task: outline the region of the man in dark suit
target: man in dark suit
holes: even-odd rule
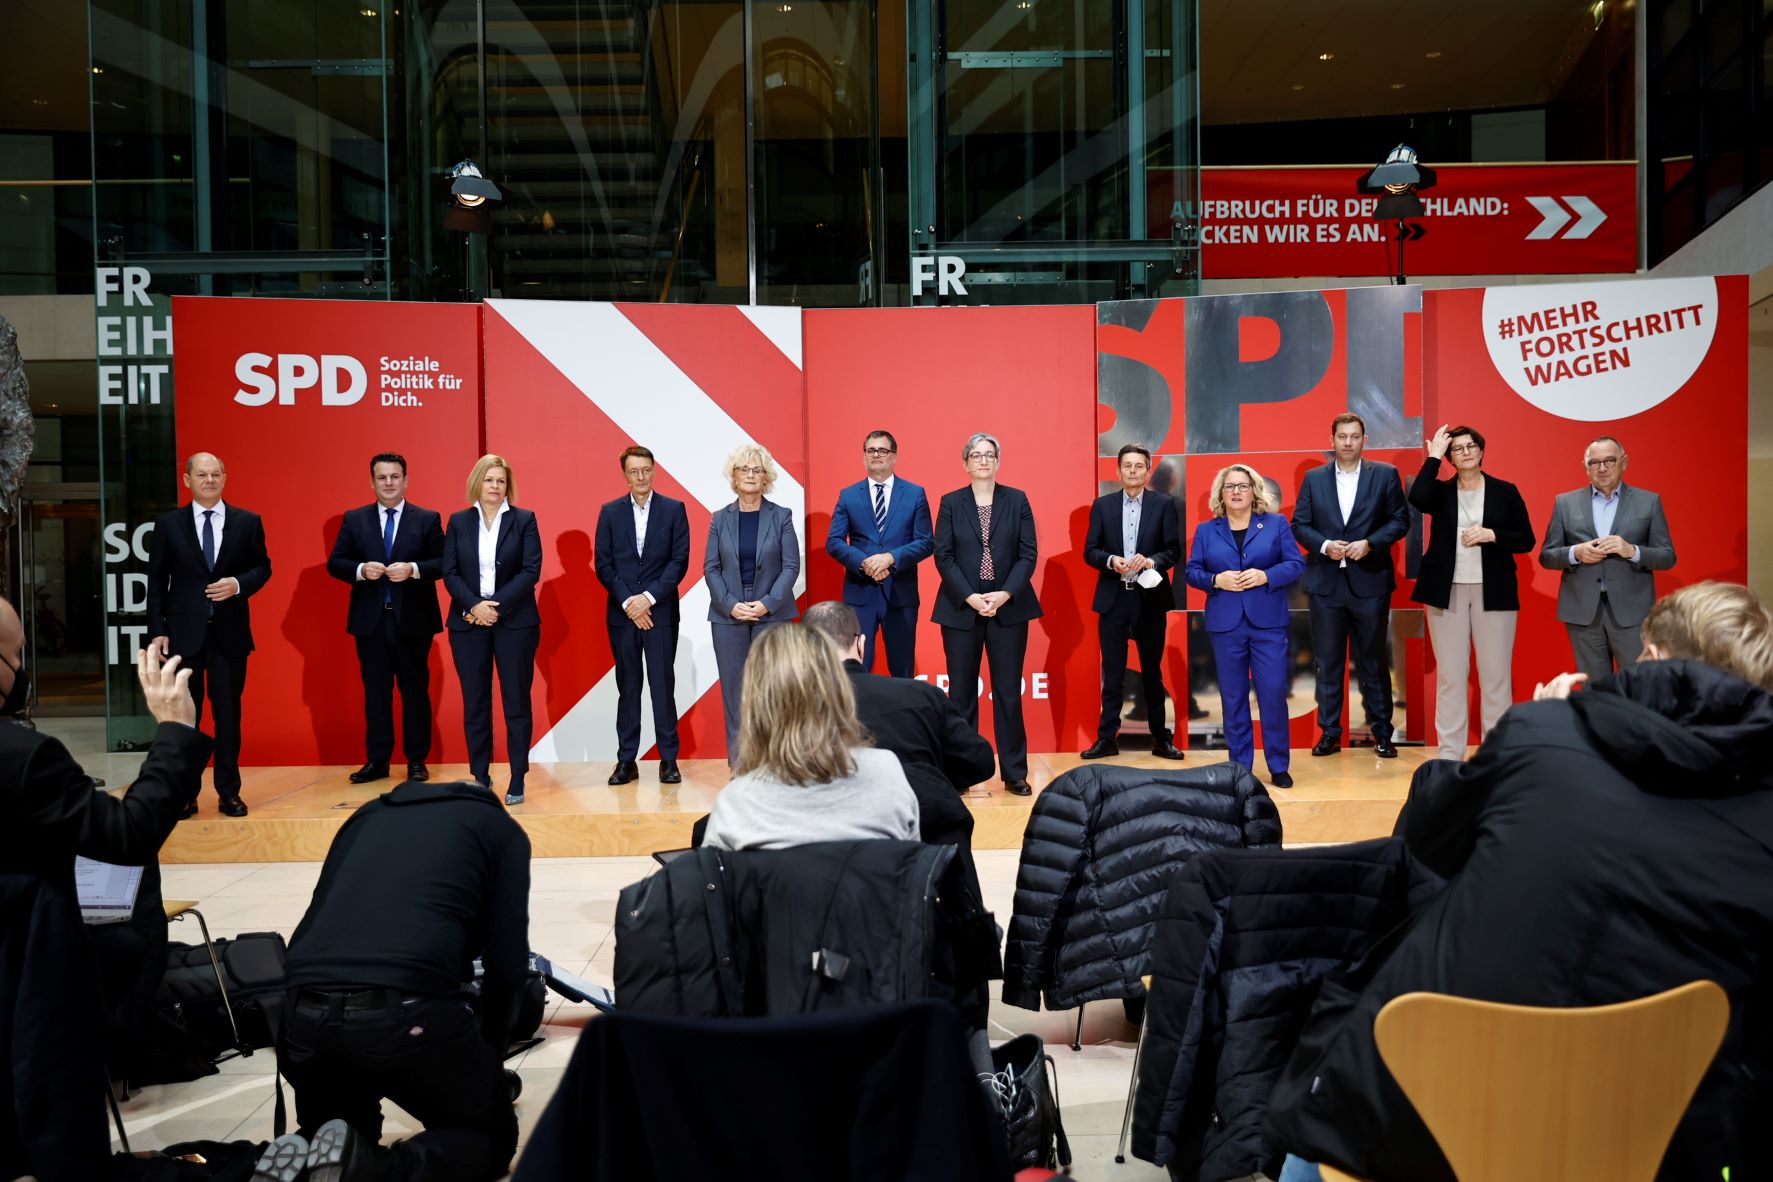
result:
[[[923,488],[895,476],[897,445],[889,431],[873,431],[863,441],[867,479],[841,490],[833,515],[825,550],[846,568],[843,601],[855,609],[864,638],[863,667],[873,671],[876,631],[884,633],[888,671],[897,678],[914,677],[917,612],[920,599],[915,565],[932,554],[931,512]]]
[[[432,640],[443,628],[436,592],[442,572],[444,539],[440,514],[406,502],[407,466],[403,455],[385,452],[372,458],[371,467],[375,503],[347,511],[327,565],[330,575],[351,584],[346,630],[355,638],[365,695],[365,765],[348,778],[355,784],[387,778],[394,740],[392,697],[397,683],[402,701],[402,746],[409,780],[427,781],[432,718],[428,663]]]
[[[1583,457],[1590,484],[1557,497],[1538,557],[1542,566],[1559,571],[1558,619],[1566,624],[1578,670],[1595,680],[1637,662],[1642,650],[1641,626],[1656,598],[1654,571],[1671,569],[1677,558],[1659,494],[1623,483],[1628,458],[1617,438],[1602,435],[1589,444]]]
[[[1305,584],[1310,596],[1310,623],[1316,667],[1318,719],[1322,734],[1311,754],[1324,757],[1340,750],[1348,655],[1352,654],[1376,756],[1395,759],[1387,634],[1390,595],[1397,585],[1389,548],[1407,535],[1410,519],[1399,473],[1393,465],[1361,458],[1367,436],[1361,416],[1345,412],[1332,421],[1333,461],[1306,473],[1292,518],[1292,531],[1306,550]]]
[[[631,445],[618,457],[630,494],[601,506],[594,542],[596,575],[608,592],[606,618],[617,675],[617,762],[608,782],[615,786],[637,780],[641,733],[641,694],[643,675],[651,690],[655,736],[660,754],[659,782],[672,785],[681,782],[674,666],[680,620],[679,587],[689,567],[689,533],[684,503],[654,492],[655,459],[649,449]]]
[[[215,736],[213,780],[224,816],[243,817],[249,811],[240,796],[241,702],[253,640],[248,599],[267,583],[273,572],[259,515],[221,500],[227,477],[225,466],[213,454],[200,452],[189,457],[182,482],[192,493],[192,503],[159,516],[151,540],[147,602],[150,642],[162,656],[179,655],[191,673],[190,687],[200,723],[206,692],[211,701]],[[197,807],[193,800],[184,815],[195,815]]]
[[[1169,611],[1175,606],[1170,573],[1182,556],[1177,511],[1173,498],[1147,488],[1152,469],[1152,454],[1143,446],[1130,443],[1119,448],[1118,461],[1122,490],[1098,498],[1093,504],[1084,549],[1086,562],[1099,573],[1092,606],[1097,615],[1102,659],[1102,707],[1096,742],[1081,754],[1087,760],[1117,755],[1129,639],[1138,647],[1144,699],[1154,754],[1167,759],[1182,760],[1185,754],[1175,746],[1167,723],[1166,698],[1161,669]],[[1145,571],[1155,572],[1159,580],[1148,588],[1137,581]]]

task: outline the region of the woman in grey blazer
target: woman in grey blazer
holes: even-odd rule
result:
[[[766,448],[748,443],[733,451],[724,467],[737,499],[712,515],[705,552],[704,575],[711,597],[709,616],[722,695],[729,764],[735,760],[741,713],[741,690],[746,657],[755,638],[772,626],[798,618],[795,585],[801,563],[798,539],[790,510],[765,499],[777,479],[778,469]]]

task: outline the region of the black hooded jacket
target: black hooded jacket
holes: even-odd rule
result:
[[[1005,957],[1003,1001],[1038,1011],[1043,990],[1048,1009],[1070,1009],[1096,999],[1144,997],[1141,977],[1149,971],[1152,932],[1173,873],[1195,852],[1208,849],[1280,845],[1281,827],[1274,805],[1259,781],[1238,764],[1219,764],[1179,772],[1112,766],[1081,767],[1058,777],[1036,799],[1024,836]]]
[[[1441,894],[1348,974],[1328,979],[1268,1107],[1269,1124],[1288,1151],[1378,1180],[1453,1181],[1445,1158],[1384,1066],[1373,1038],[1373,1019],[1388,1000],[1418,989],[1511,1004],[1572,1007],[1620,1003],[1705,978],[1719,983],[1733,1007],[1724,1041],[1671,1143],[1660,1178],[1768,1177],[1767,1113],[1773,1110],[1773,694],[1696,661],[1647,661],[1561,701],[1530,702],[1511,709],[1468,763],[1433,761],[1419,769],[1398,828],[1416,857],[1451,880]]]

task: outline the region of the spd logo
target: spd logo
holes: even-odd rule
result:
[[[235,376],[241,387],[234,395],[234,401],[247,406],[263,406],[275,401],[282,405],[294,405],[298,392],[319,390],[321,404],[327,406],[346,406],[360,402],[367,390],[367,371],[362,362],[350,355],[324,354],[317,358],[311,355],[290,353],[282,354],[246,353],[236,361]]]

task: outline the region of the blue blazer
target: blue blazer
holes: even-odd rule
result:
[[[495,590],[489,597],[479,594],[479,557],[480,509],[476,504],[450,515],[443,558],[443,579],[452,601],[446,620],[447,628],[458,632],[477,627],[463,619],[463,613],[487,597],[498,602],[499,628],[537,628],[541,622],[534,597],[542,566],[542,553],[535,513],[513,506],[499,519],[495,553]]]
[[[1296,502],[1291,524],[1307,553],[1306,588],[1311,594],[1330,595],[1341,564],[1321,554],[1325,540],[1367,540],[1371,549],[1364,558],[1347,562],[1347,586],[1356,596],[1386,596],[1397,586],[1389,547],[1406,537],[1411,520],[1399,473],[1395,466],[1363,457],[1351,517],[1343,521],[1336,489],[1334,460],[1306,472]]]
[[[923,488],[895,475],[884,529],[876,527],[869,479],[842,489],[835,508],[824,549],[846,569],[842,600],[857,607],[882,602],[897,606],[917,606],[920,601],[915,565],[933,554],[931,512]],[[895,571],[879,583],[862,573],[861,566],[865,558],[884,552],[893,555]]]
[[[433,636],[443,629],[437,598],[437,586],[442,575],[444,542],[440,514],[406,502],[401,512],[391,560],[385,556],[379,502],[349,510],[345,515],[328,562],[329,574],[351,585],[347,623],[350,636],[374,636],[380,628],[384,597],[392,603],[397,633],[406,636]],[[357,565],[371,561],[413,562],[420,577],[397,583],[356,579]]]
[[[1207,592],[1206,627],[1209,632],[1225,632],[1246,625],[1257,628],[1282,628],[1288,624],[1287,587],[1300,579],[1306,566],[1286,518],[1278,514],[1253,514],[1241,562],[1237,546],[1226,518],[1216,517],[1200,524],[1194,536],[1185,572],[1187,584]],[[1213,587],[1213,579],[1220,572],[1262,568],[1268,575],[1268,584],[1245,591],[1225,591]]]
[[[636,594],[652,594],[655,611],[661,620],[674,620],[678,615],[679,587],[686,574],[689,556],[687,513],[683,503],[653,491],[648,510],[648,533],[645,554],[638,554],[631,495],[625,495],[600,507],[594,542],[596,576],[608,592],[606,618],[610,624],[628,620],[621,605]]]
[[[800,567],[799,545],[790,510],[766,499],[761,503],[753,594],[769,611],[764,620],[751,623],[793,620],[799,616],[794,587]],[[736,500],[712,515],[705,553],[704,576],[712,597],[707,619],[713,624],[735,626],[745,622],[733,620],[730,609],[743,600],[743,584],[738,549],[738,524],[740,513]]]

